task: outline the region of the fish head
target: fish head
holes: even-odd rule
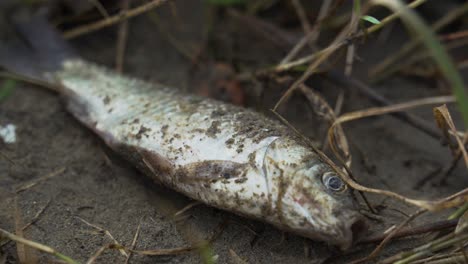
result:
[[[268,187],[272,218],[271,222],[279,227],[309,238],[324,241],[338,246],[343,250],[350,248],[357,235],[365,229],[365,223],[362,216],[358,211],[357,204],[350,189],[335,171],[328,165],[320,159],[317,153],[295,140],[279,138],[270,144],[265,154],[263,169]]]

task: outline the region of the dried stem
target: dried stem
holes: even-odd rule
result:
[[[81,35],[85,34],[102,29],[102,28],[107,27],[120,22],[120,21],[128,19],[144,13],[149,11],[155,8],[168,1],[169,0],[154,0],[152,1],[134,8],[127,11],[123,11],[118,14],[99,21],[87,24],[68,31],[64,32],[63,37],[69,39],[77,37]]]
[[[13,241],[23,244],[27,246],[44,252],[53,255],[70,264],[78,264],[80,263],[67,256],[62,254],[54,249],[50,247],[24,238],[11,233],[5,230],[0,228],[0,237],[4,237]]]

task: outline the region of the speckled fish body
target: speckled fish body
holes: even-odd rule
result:
[[[79,59],[65,61],[60,71],[48,73],[48,78],[53,77],[60,85],[70,111],[73,115],[103,138],[110,147],[128,159],[144,172],[155,180],[194,199],[215,207],[266,221],[282,229],[294,232],[303,236],[328,242],[346,249],[352,244],[353,231],[360,219],[350,192],[330,167],[320,160],[317,154],[292,135],[286,127],[253,111],[213,100],[184,94],[175,89],[122,76]]]

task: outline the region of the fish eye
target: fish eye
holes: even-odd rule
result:
[[[326,187],[328,189],[334,192],[340,192],[345,190],[346,189],[346,185],[345,184],[340,177],[336,175],[337,174],[330,172],[328,172],[324,174],[322,178],[323,183]]]

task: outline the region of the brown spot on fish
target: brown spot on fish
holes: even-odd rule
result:
[[[196,128],[194,130],[193,128],[190,132],[205,133],[205,130],[204,129]]]
[[[228,161],[209,160],[211,161],[205,161],[192,163],[185,165],[181,168],[177,170],[177,177],[179,182],[206,181],[211,181],[217,179],[229,182],[228,180],[238,178],[241,176],[243,171],[247,169],[247,164]]]
[[[283,204],[282,202],[286,191],[287,183],[284,179],[283,171],[279,168],[277,168],[280,172],[278,184],[278,194],[276,202],[276,207],[278,219],[281,224],[285,224],[284,215]]]
[[[110,97],[107,95],[103,98],[103,103],[106,105],[108,105],[111,101]]]
[[[222,131],[219,128],[219,127],[221,123],[220,121],[214,121],[210,124],[212,125],[206,130],[206,135],[209,137],[216,138],[216,134],[220,133]]]
[[[213,111],[210,116],[212,118],[220,117],[225,115],[226,113],[225,111],[218,109],[217,109]]]
[[[165,137],[169,126],[168,125],[164,125],[160,128],[162,129],[160,130],[162,134],[162,138],[163,138]]]
[[[268,137],[274,136],[278,136],[291,135],[290,131],[286,127],[281,125],[279,122],[265,118],[259,118],[259,114],[247,110],[242,112],[236,116],[235,131],[234,137],[245,138],[250,138],[255,143],[257,143],[264,139]]]
[[[230,148],[231,148],[235,141],[234,138],[232,138],[228,139],[225,143],[229,149]]]
[[[173,175],[175,171],[173,164],[168,160],[157,153],[141,148],[133,146],[122,144],[118,144],[109,146],[113,149],[119,153],[125,158],[130,161],[134,164],[142,171],[157,183],[161,183],[170,187],[174,188],[173,179]]]
[[[246,182],[248,179],[244,177],[240,179],[236,179],[234,182],[239,184],[242,183]]]
[[[141,138],[144,134],[147,138],[149,136],[145,133],[151,131],[151,129],[144,126],[140,126],[140,128],[136,135],[134,136],[138,139],[142,139]]]
[[[248,155],[249,163],[252,167],[255,167],[255,164],[256,152],[253,152]]]
[[[236,151],[239,153],[241,153],[243,151],[244,145],[245,144],[240,144],[237,149]]]

